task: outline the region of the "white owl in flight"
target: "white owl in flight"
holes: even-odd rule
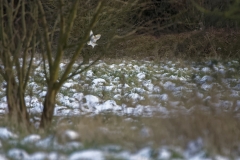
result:
[[[100,40],[101,34],[94,35],[91,29],[90,34],[90,41],[87,42],[87,44],[92,46],[94,48],[95,45],[97,45],[96,42],[99,38]]]

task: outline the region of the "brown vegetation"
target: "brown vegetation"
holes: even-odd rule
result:
[[[158,36],[146,35],[136,35],[132,38],[118,44],[116,47],[108,57],[112,58],[127,57],[135,59],[155,60],[155,61],[167,58],[178,58],[191,60],[220,59],[240,59],[240,48],[238,44],[240,43],[240,34],[239,30],[227,29],[210,28],[205,30],[196,30],[187,32],[179,33],[174,33],[162,34]]]
[[[100,146],[106,144],[118,144],[131,150],[136,150],[148,145],[154,148],[157,148],[161,146],[171,146],[180,147],[183,149],[187,147],[188,142],[195,140],[201,137],[204,145],[203,147],[207,153],[216,154],[220,154],[228,156],[230,155],[234,157],[238,153],[240,132],[239,119],[230,113],[206,113],[200,110],[196,110],[190,114],[185,114],[177,113],[171,116],[163,118],[157,116],[149,117],[136,117],[132,116],[126,117],[121,117],[109,114],[105,114],[92,117],[74,117],[59,121],[55,132],[60,133],[68,128],[71,128],[80,133],[80,141],[84,143],[87,146]],[[68,122],[74,122],[71,124]]]

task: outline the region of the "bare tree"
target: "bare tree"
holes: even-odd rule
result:
[[[140,26],[130,15],[143,6],[138,4],[138,0],[118,0],[114,1],[102,0],[96,0],[89,5],[90,1],[78,0],[74,0],[70,2],[65,0],[60,0],[54,1],[56,8],[56,14],[53,15],[54,19],[50,18],[43,1],[39,0],[33,1],[24,0],[14,1],[3,0],[0,4],[0,61],[1,65],[0,69],[0,73],[6,83],[6,93],[10,120],[17,124],[22,124],[27,127],[30,125],[29,119],[29,115],[25,101],[26,91],[30,76],[34,76],[33,68],[33,59],[36,52],[36,47],[40,50],[45,78],[44,82],[47,87],[47,92],[43,104],[43,108],[40,125],[41,128],[45,128],[50,125],[53,117],[57,94],[66,81],[83,72],[93,65],[114,46],[114,44],[134,34],[139,30],[146,29],[145,25]],[[73,68],[74,63],[76,62],[80,55],[90,56],[83,51],[90,38],[90,33],[91,29],[103,35],[102,36],[96,48],[89,48],[98,52],[93,61],[87,65],[83,65],[84,61],[77,68]],[[66,54],[68,54],[68,62],[65,68],[60,73],[60,64],[64,59]],[[74,31],[76,22],[80,22],[80,34],[78,39]],[[84,10],[85,5],[90,6],[91,10]],[[81,13],[86,16],[77,16]],[[69,49],[72,49],[69,55]]]
[[[71,43],[71,35],[78,12],[79,6],[82,1],[76,0],[71,3],[71,7],[66,10],[66,4],[63,0],[59,0],[59,8],[55,23],[53,28],[49,29],[45,11],[42,4],[40,0],[37,0],[40,11],[40,15],[43,25],[44,33],[41,41],[41,45],[44,51],[42,54],[44,65],[44,70],[47,86],[47,93],[45,97],[43,113],[41,119],[40,127],[44,128],[50,125],[52,120],[56,101],[56,96],[63,84],[69,79],[76,75],[81,73],[96,63],[103,55],[107,53],[110,47],[115,40],[120,39],[135,33],[135,29],[131,28],[128,32],[121,35],[117,35],[117,31],[122,24],[115,28],[113,23],[115,16],[121,14],[125,15],[127,14],[126,10],[137,4],[137,0],[131,1],[118,1],[123,6],[117,9],[112,7],[108,0],[102,0],[98,1],[94,8],[94,12],[88,17],[89,22],[83,28],[83,33],[76,43],[74,44]],[[102,26],[108,27],[108,31],[109,33],[106,39],[108,39],[97,49],[101,51],[90,64],[86,65],[82,68],[83,63],[79,64],[78,68],[73,69],[73,65],[82,53],[83,49],[86,45],[90,38],[90,32],[96,25],[100,25],[100,20],[102,17],[106,17]],[[73,48],[72,52],[68,58],[68,63],[60,75],[60,63],[63,61],[64,55],[68,50],[69,48]],[[55,31],[59,33],[55,51],[51,44],[53,43],[53,39],[51,39],[51,35],[55,35]],[[85,17],[81,17],[82,19],[87,18]],[[87,4],[88,2],[83,3]]]
[[[2,0],[0,4],[0,61],[1,65],[0,69],[0,73],[6,83],[6,94],[8,106],[10,120],[14,122],[25,126],[29,124],[29,114],[28,114],[24,98],[27,85],[32,66],[33,58],[36,51],[35,50],[37,43],[35,35],[37,31],[37,23],[36,21],[38,13],[37,14],[38,6],[34,3],[28,2],[27,4],[25,0],[19,0],[17,3],[13,1]]]

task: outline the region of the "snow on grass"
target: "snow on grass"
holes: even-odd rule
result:
[[[123,61],[118,64],[108,64],[102,61],[101,61],[95,66],[80,75],[76,75],[75,77],[64,84],[58,96],[55,115],[65,115],[76,114],[76,109],[78,109],[80,114],[87,114],[92,113],[96,114],[110,110],[118,115],[120,111],[124,114],[125,107],[129,107],[134,108],[138,105],[146,105],[156,111],[155,107],[160,106],[165,106],[167,111],[170,108],[166,105],[166,101],[177,101],[192,98],[187,96],[186,92],[195,92],[204,95],[202,98],[203,100],[207,98],[209,93],[214,91],[221,92],[227,89],[231,92],[232,97],[236,97],[235,100],[239,96],[240,86],[239,74],[235,68],[239,67],[238,61],[231,61],[227,63],[220,63],[214,64],[210,61],[200,64],[194,62],[183,66],[180,62],[171,62],[151,63],[147,61],[134,61]],[[34,70],[34,77],[30,77],[29,91],[31,91],[31,95],[27,95],[25,99],[30,112],[34,114],[42,112],[42,103],[43,99],[46,94],[46,89],[44,81],[44,77],[41,64]],[[5,114],[4,108],[6,111],[6,98],[2,97],[0,100],[0,112]],[[81,98],[74,98],[73,94],[81,94]],[[64,68],[67,64],[61,63],[60,68]],[[210,96],[209,98],[210,101],[216,97]],[[188,104],[183,101],[183,106]],[[79,66],[74,63],[75,68]],[[64,108],[65,108],[69,111],[65,112]],[[162,105],[156,105],[156,103],[160,104]],[[75,109],[72,113],[71,110]],[[222,99],[224,99],[222,94]]]
[[[76,75],[72,79],[65,83],[57,96],[57,103],[54,112],[55,116],[97,115],[103,113],[112,113],[121,116],[137,116],[149,117],[155,115],[167,116],[179,111],[189,113],[194,109],[200,106],[208,112],[209,107],[215,107],[219,112],[240,111],[240,86],[239,61],[219,62],[213,65],[209,62],[203,63],[194,62],[183,65],[179,62],[167,62],[155,63],[144,61],[122,61],[121,63],[111,64],[100,61],[99,63],[80,75]],[[11,132],[6,128],[0,128],[0,142],[12,146],[5,154],[0,153],[0,159],[98,159],[115,159],[167,159],[177,158],[182,159],[212,159],[207,157],[208,153],[204,151],[201,137],[189,142],[185,150],[179,150],[175,147],[161,147],[153,152],[152,148],[148,147],[143,148],[135,152],[131,152],[121,149],[115,152],[95,149],[84,149],[83,145],[79,140],[82,135],[73,130],[65,130],[60,137],[62,143],[58,142],[54,135],[43,137],[37,134],[33,134],[20,139],[18,135]],[[45,84],[45,79],[41,65],[37,65],[41,62],[35,62],[37,67],[34,71],[34,76],[30,77],[30,81],[27,94],[25,98],[28,109],[31,115],[40,114],[43,109],[42,103],[47,91]],[[7,111],[7,103],[3,87],[0,100],[0,114],[5,114]],[[45,152],[37,152],[31,153],[16,147],[16,144],[32,146],[40,150],[48,150]],[[139,133],[146,138],[152,134],[148,127],[143,127]],[[34,117],[30,120],[38,127],[39,117]],[[213,159],[220,160],[226,158],[217,154]],[[110,150],[115,150],[116,147],[110,147]],[[60,67],[66,67],[63,62]],[[78,64],[74,64],[74,68],[78,67]],[[151,155],[155,152],[155,156]]]
[[[16,139],[18,136],[10,131],[6,128],[0,128],[0,139],[4,139],[2,140],[9,139]]]

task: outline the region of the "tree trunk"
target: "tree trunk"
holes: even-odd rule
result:
[[[9,114],[9,118],[10,122],[11,122],[16,125],[16,124],[21,127],[26,127],[27,130],[29,130],[30,121],[29,120],[29,114],[28,114],[24,98],[24,93],[20,91],[20,87],[19,87],[14,79],[15,78],[10,78],[8,82],[7,83],[7,96],[6,94],[7,99]]]
[[[40,125],[40,128],[45,128],[49,126],[50,126],[53,116],[54,112],[56,97],[57,92],[56,89],[50,88],[49,88],[45,98],[44,104],[44,108],[42,113]]]

